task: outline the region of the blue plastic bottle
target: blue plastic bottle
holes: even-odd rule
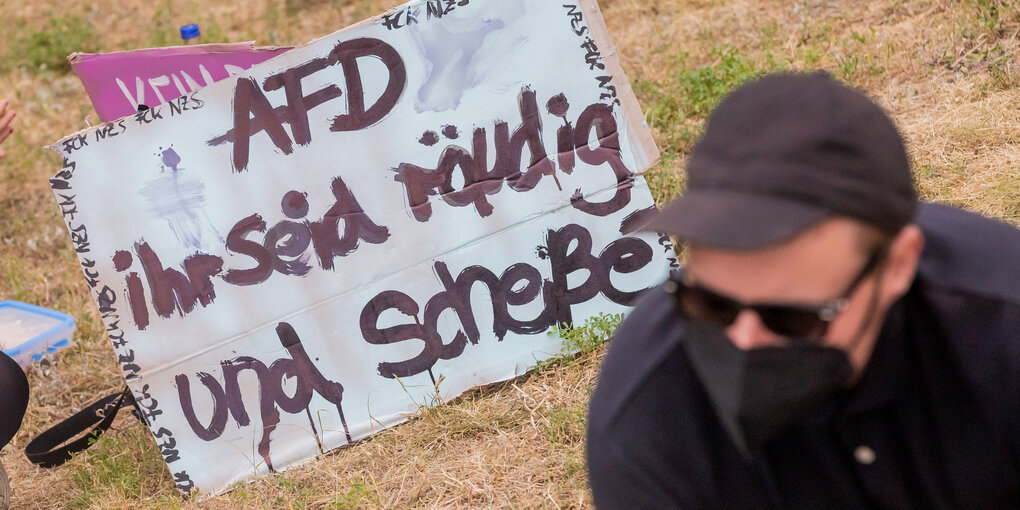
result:
[[[188,24],[190,25],[185,25],[180,28],[180,34],[185,45],[192,44],[198,44],[200,37],[199,24]]]

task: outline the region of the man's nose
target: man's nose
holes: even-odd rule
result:
[[[762,323],[760,318],[753,310],[745,309],[740,312],[735,320],[726,330],[727,335],[734,345],[743,350],[781,344],[783,339],[771,331]]]

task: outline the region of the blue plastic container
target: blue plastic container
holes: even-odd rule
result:
[[[75,330],[75,321],[73,317],[61,312],[17,301],[10,300],[0,302],[0,347],[4,353],[17,361],[22,367],[26,367],[31,363],[40,360],[45,354],[55,352],[72,344]]]

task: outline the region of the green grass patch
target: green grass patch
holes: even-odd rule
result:
[[[689,152],[700,135],[703,121],[725,95],[738,86],[767,72],[782,69],[786,64],[778,63],[768,54],[763,65],[759,65],[733,47],[715,46],[708,56],[712,63],[702,66],[689,66],[690,54],[683,53],[675,57],[676,70],[671,80],[666,84],[640,79],[636,84],[635,90],[644,107],[649,125],[660,134],[657,141],[664,154]]]
[[[157,449],[148,429],[138,424],[134,424],[128,428],[117,431],[111,430],[102,436],[86,451],[78,455],[68,463],[72,471],[70,478],[78,493],[68,495],[67,508],[93,508],[111,500],[124,499],[138,500],[149,497],[156,492],[164,492],[163,499],[158,506],[162,508],[181,508],[182,502],[175,490],[167,491],[172,485],[166,466]]]
[[[545,427],[548,438],[553,444],[575,444],[583,441],[585,437],[587,407],[582,404],[552,408],[546,415],[549,421]]]
[[[359,508],[371,504],[379,504],[378,497],[363,478],[360,482],[352,483],[346,492],[338,495],[337,499],[331,503],[331,507],[337,509],[348,509]]]
[[[285,473],[277,478],[277,485],[280,490],[277,492],[275,501],[273,506],[277,508],[286,508],[301,509],[309,507],[312,500],[316,499],[319,495],[314,487],[307,483],[292,478]]]
[[[1001,0],[968,0],[963,5],[969,4],[971,11],[970,15],[963,18],[960,28],[960,35],[965,38],[976,38],[982,34],[994,37],[999,37],[1007,34],[1007,29],[1012,28],[1020,19],[1020,8],[1015,3]]]
[[[966,203],[958,198],[960,185],[967,177],[967,167],[965,163],[954,160],[950,160],[947,164],[938,164],[914,162],[914,182],[921,198],[925,200],[941,203],[958,207],[966,207]]]
[[[1003,205],[1001,218],[1006,221],[1012,223],[1013,225],[1020,226],[1020,175],[1015,172],[1007,172],[1005,176],[997,181],[991,186],[990,193],[992,199],[998,199]]]
[[[5,60],[9,68],[25,67],[33,71],[55,70],[65,72],[71,71],[70,65],[67,61],[67,56],[76,51],[87,52],[98,52],[97,35],[94,26],[84,18],[74,15],[51,18],[46,26],[40,29],[27,28],[13,40]]]
[[[680,194],[685,188],[685,174],[680,167],[679,161],[680,155],[674,151],[666,151],[661,153],[661,159],[660,163],[646,171],[644,175],[656,204],[662,206]]]
[[[152,48],[184,45],[180,35],[180,25],[173,23],[172,14],[165,6],[158,9],[151,22],[151,29],[147,32],[145,37],[137,47],[133,46],[124,49]],[[187,18],[198,24],[200,29],[199,44],[205,44],[230,42],[230,40],[220,25],[213,20],[205,18],[195,13]]]
[[[735,88],[768,72],[778,71],[789,67],[785,60],[775,58],[770,49],[760,54],[760,62],[739,52],[736,48],[729,46],[715,46],[708,55],[708,64],[697,66],[690,65],[692,58],[687,52],[674,57],[675,72],[666,83],[647,80],[636,80],[634,89],[641,103],[662,155],[661,162],[646,172],[645,176],[657,204],[662,205],[683,191],[685,184],[683,173],[679,169],[678,161],[693,148],[702,133],[705,119],[724,97]],[[764,47],[771,48],[771,40],[776,37],[775,27],[765,26],[761,32]]]
[[[305,9],[329,4],[333,9],[340,10],[343,6],[343,2],[340,0],[285,0],[284,4],[287,15],[292,16],[300,14]]]
[[[724,96],[741,84],[756,77],[769,69],[760,68],[750,59],[740,54],[736,48],[717,46],[711,50],[709,57],[716,61],[712,64],[700,67],[689,67],[687,63],[688,55],[679,56],[679,67],[675,77],[675,87],[673,96],[676,100],[672,113],[677,113],[682,118],[696,117],[705,118]]]
[[[493,415],[478,411],[470,406],[448,405],[437,405],[429,407],[421,407],[418,415],[420,419],[428,421],[430,429],[435,432],[414,439],[409,444],[422,450],[435,450],[433,446],[471,437],[476,437],[492,434],[502,429],[511,428],[527,420],[528,413],[523,410],[515,410],[505,414]]]

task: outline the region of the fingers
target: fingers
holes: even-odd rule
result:
[[[9,126],[5,128],[0,128],[0,143],[3,143],[6,138],[12,134],[14,130],[13,127]]]
[[[0,131],[8,128],[16,115],[16,111],[12,109],[4,114],[4,110],[7,106],[3,104],[0,108]],[[1,104],[5,101],[0,101]]]
[[[2,143],[14,130],[13,126],[10,126],[10,120],[13,119],[13,115],[10,115],[10,118],[6,118],[0,119],[0,143]],[[4,122],[6,119],[6,123]]]
[[[13,126],[11,126],[12,122],[16,115],[16,112],[12,109],[8,110],[9,102],[5,99],[0,101],[0,144],[13,132]]]

